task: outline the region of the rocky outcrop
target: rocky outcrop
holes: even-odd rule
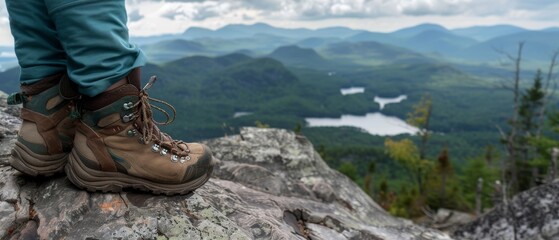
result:
[[[77,189],[62,175],[50,178],[35,179],[24,176],[7,165],[8,152],[13,141],[13,130],[9,131],[3,140],[0,164],[0,239],[171,239],[405,239],[450,239],[445,234],[415,225],[408,221],[392,217],[384,211],[351,181],[343,175],[329,168],[315,151],[307,139],[286,130],[245,128],[238,135],[212,140],[207,142],[221,161],[215,169],[215,176],[205,185],[193,193],[183,196],[157,196],[131,191],[114,194],[90,193]],[[9,129],[15,129],[19,120],[1,111],[2,125]]]
[[[559,239],[559,180],[555,182],[534,188],[519,194],[509,201],[507,205],[502,204],[496,207],[491,211],[485,214],[478,219],[464,226],[455,232],[454,234],[457,239],[517,239],[530,240]]]

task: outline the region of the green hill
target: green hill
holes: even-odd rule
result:
[[[278,60],[287,65],[292,66],[298,67],[317,68],[327,68],[334,64],[329,62],[319,55],[315,50],[307,48],[303,48],[293,45],[289,46],[285,46],[278,48],[268,55],[266,56]]]

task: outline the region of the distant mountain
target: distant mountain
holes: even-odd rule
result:
[[[211,38],[232,39],[252,37],[258,34],[265,34],[296,39],[302,39],[312,37],[321,37],[325,38],[332,37],[347,37],[362,32],[361,30],[355,30],[343,27],[333,27],[314,30],[303,28],[287,29],[289,28],[279,28],[263,23],[257,23],[252,25],[238,24],[231,24],[216,30],[212,30],[201,28],[190,28],[182,34],[182,37],[190,39],[207,38]]]
[[[285,29],[276,28],[270,25],[262,23],[251,24],[253,25],[237,24],[233,24],[227,25],[221,28],[216,30],[212,30],[197,28],[196,27],[194,32],[189,28],[183,35],[188,38],[216,38],[229,39],[244,38],[253,36],[257,34],[262,34],[275,35],[285,37],[291,37],[291,35],[295,35],[303,33],[308,31],[305,29],[291,29],[288,31]]]
[[[14,51],[14,47],[12,46],[0,46],[0,72],[4,71],[11,68],[15,67],[18,65],[16,57]]]
[[[390,62],[408,60],[412,59],[424,61],[428,61],[428,59],[422,55],[413,51],[403,48],[384,44],[372,41],[367,42],[344,42],[332,44],[321,50],[323,53],[330,58],[339,59],[355,60],[360,63],[369,62]]]
[[[477,43],[477,41],[473,39],[456,35],[439,25],[431,24],[423,24],[416,26],[403,29],[390,33],[364,32],[353,36],[347,39],[348,41],[355,42],[373,41],[394,46],[406,48],[417,52],[428,53],[437,53],[441,55],[453,55],[454,52]]]
[[[358,34],[367,31],[361,30],[356,30],[345,27],[330,27],[326,28],[318,29],[312,32],[312,37],[331,38],[344,38]]]
[[[150,50],[159,51],[169,51],[192,52],[202,52],[207,51],[202,44],[193,41],[189,41],[181,39],[175,39],[173,40],[163,41],[155,44],[143,46],[142,49],[145,51],[152,51]]]
[[[534,56],[538,60],[544,58],[545,52],[538,55],[536,51],[548,51],[555,48],[553,33],[559,33],[559,28],[550,28],[538,31],[531,31],[511,25],[479,26],[449,30],[439,25],[433,24],[423,24],[398,30],[390,33],[373,32],[340,27],[333,27],[314,30],[303,28],[296,28],[292,29],[275,27],[264,23],[249,24],[231,24],[216,30],[194,27],[190,28],[182,34],[176,35],[166,35],[142,38],[141,41],[146,42],[158,40],[164,40],[142,46],[147,54],[151,61],[159,63],[179,59],[183,57],[196,55],[215,56],[236,52],[240,52],[252,56],[264,56],[282,46],[296,45],[301,48],[313,48],[328,59],[345,60],[350,61],[361,58],[358,62],[363,64],[362,60],[370,62],[367,58],[386,50],[375,50],[367,49],[362,52],[357,51],[351,54],[338,56],[333,54],[336,50],[329,47],[338,43],[346,42],[350,43],[369,42],[374,42],[408,49],[412,52],[418,52],[436,58],[449,57],[455,60],[483,61],[490,60],[495,60],[498,56],[493,49],[498,48],[510,49],[510,41],[515,43],[525,40],[541,46],[534,46],[533,54],[529,52],[527,57]],[[400,58],[401,54],[396,56],[383,55],[383,59],[388,59],[400,61],[406,59],[406,63],[423,62],[425,57]],[[292,66],[293,61],[287,61],[284,57],[283,62]],[[368,45],[364,43],[361,47]],[[548,39],[538,39],[542,37]]]
[[[456,50],[471,46],[477,43],[477,41],[470,38],[465,37],[456,35],[446,30],[425,30],[407,39],[398,45],[421,52],[432,52],[437,53],[448,56],[452,56]]]
[[[428,24],[422,24],[411,27],[400,29],[389,34],[396,37],[404,38],[408,38],[416,35],[421,33],[425,31],[444,31],[442,32],[448,31],[447,29],[442,26],[436,24],[432,24],[426,23]]]
[[[220,54],[227,54],[233,52],[239,51],[248,50],[252,52],[252,54],[264,54],[268,53],[272,51],[278,47],[292,44],[297,41],[289,38],[280,37],[273,35],[260,33],[249,37],[239,38],[203,38],[197,39],[192,41],[198,42],[202,44],[207,48]]]
[[[285,46],[278,48],[266,57],[272,58],[278,60],[287,65],[301,67],[319,68],[323,68],[326,66],[330,66],[331,64],[321,56],[313,49],[303,48],[293,45],[289,46]]]
[[[164,62],[182,58],[186,56],[201,55],[209,55],[216,54],[216,52],[210,49],[205,48],[202,44],[197,42],[180,39],[176,39],[172,40],[168,40],[160,42],[153,44],[143,46],[142,49],[148,57],[152,62]]]
[[[303,48],[319,48],[336,42],[340,42],[344,40],[337,38],[326,38],[314,37],[310,37],[312,38],[307,38],[299,41],[294,44],[296,45]]]
[[[198,27],[189,27],[183,34],[183,35],[193,39],[198,38],[203,38],[212,36],[216,32],[209,29]]]
[[[367,32],[363,32],[352,36],[348,38],[346,38],[347,41],[356,42],[375,41],[375,42],[391,44],[392,45],[397,45],[401,43],[402,39],[398,37],[394,36],[389,33]]]
[[[489,60],[496,60],[505,56],[498,51],[513,54],[516,52],[520,42],[525,42],[523,54],[524,59],[533,60],[540,60],[547,61],[553,52],[559,50],[559,31],[555,32],[537,31],[525,31],[517,33],[498,37],[472,46],[465,49],[461,52],[461,57],[467,59],[480,61]]]
[[[241,54],[248,56],[253,57],[255,56],[255,53],[252,51],[248,49],[239,49],[241,50],[237,50],[232,53],[236,53]]]
[[[0,72],[0,90],[5,92],[9,94],[13,92],[18,92],[20,89],[19,74],[20,76],[20,69],[19,67],[15,67],[7,70],[3,72]]]
[[[496,37],[527,31],[526,29],[511,25],[495,25],[493,26],[477,26],[465,28],[460,28],[451,30],[451,32],[457,35],[463,36],[475,39],[479,41],[486,41]]]
[[[559,31],[559,27],[549,27],[551,28],[546,28],[541,31],[551,32],[554,32]]]
[[[143,46],[156,43],[159,42],[172,40],[177,39],[181,39],[180,35],[176,34],[162,34],[164,35],[146,36],[131,36],[130,38],[130,42],[134,44],[136,44],[140,46]]]
[[[12,68],[19,67],[18,62],[16,58],[1,58],[0,56],[0,72],[3,72],[7,70]]]

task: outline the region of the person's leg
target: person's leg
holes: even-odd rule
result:
[[[130,186],[155,193],[174,194],[184,194],[198,188],[210,178],[213,167],[211,151],[204,145],[173,140],[170,136],[159,131],[153,119],[147,89],[141,89],[137,68],[145,63],[144,55],[137,47],[129,43],[124,0],[45,0],[49,12],[55,24],[62,45],[68,56],[68,76],[79,85],[80,92],[85,95],[80,102],[82,112],[81,119],[78,123],[72,151],[65,169],[69,180],[79,187],[92,191],[119,191]]]
[[[129,74],[133,69],[143,66],[146,61],[144,55],[138,47],[129,43],[128,29],[126,25],[127,17],[124,0],[44,0],[49,13],[56,27],[58,37],[68,57],[68,74],[71,80],[78,84],[80,93],[91,97],[99,94]]]
[[[9,16],[11,31],[14,38],[15,48],[16,55],[21,69],[20,81],[24,84],[32,84],[46,77],[66,71],[66,55],[58,40],[56,30],[47,12],[47,9],[43,1],[31,0],[6,0],[6,4]]]
[[[50,19],[43,1],[31,0],[6,0],[7,9],[9,14],[11,30],[15,41],[15,49],[21,69],[21,92],[11,95],[9,99],[10,104],[24,103],[20,114],[23,121],[10,160],[11,165],[20,171],[33,176],[42,175],[50,175],[62,171],[67,161],[69,151],[71,150],[75,131],[73,122],[69,115],[74,103],[60,96],[59,84],[66,74],[66,56],[58,40],[54,24]]]

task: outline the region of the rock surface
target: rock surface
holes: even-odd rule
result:
[[[559,239],[559,180],[555,182],[534,188],[516,195],[512,200],[510,200],[508,206],[501,204],[475,221],[465,225],[454,233],[456,239],[517,239],[530,240]]]
[[[215,176],[205,185],[193,193],[183,196],[157,196],[131,191],[115,194],[90,193],[77,189],[62,175],[51,178],[29,179],[13,169],[6,163],[19,119],[0,110],[1,125],[8,130],[1,143],[0,176],[0,239],[224,239],[451,239],[446,235],[437,231],[417,226],[408,221],[392,217],[384,211],[353,183],[346,177],[328,167],[305,138],[284,130],[248,128],[242,129],[240,135],[217,139],[207,142],[221,161],[215,169]]]

